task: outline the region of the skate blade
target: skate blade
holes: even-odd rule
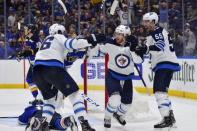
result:
[[[26,131],[32,131],[30,127],[26,127],[25,130]]]
[[[154,131],[178,131],[177,125],[176,127],[174,126],[171,127],[161,128],[155,128]]]

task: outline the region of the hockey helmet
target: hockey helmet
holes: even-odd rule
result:
[[[62,25],[56,23],[52,25],[49,27],[49,34],[52,35],[59,34],[63,34],[64,30],[65,32],[65,27]]]
[[[156,14],[158,13],[153,12],[149,12],[143,15],[143,21],[147,20],[150,21],[154,21],[154,24],[157,24],[159,19],[158,15]]]
[[[119,25],[117,28],[116,26],[115,33],[123,34],[124,36],[131,35],[131,31],[129,27],[124,25]]]

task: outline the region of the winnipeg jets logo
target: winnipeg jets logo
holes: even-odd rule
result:
[[[120,54],[116,56],[115,59],[116,65],[120,68],[126,68],[130,63],[130,61],[129,57],[123,54]]]

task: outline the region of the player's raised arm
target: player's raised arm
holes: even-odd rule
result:
[[[65,37],[63,33],[65,32],[65,27],[63,25],[55,24],[51,26],[49,30],[50,34],[53,35],[56,40],[63,45],[64,45],[64,46],[66,50],[81,49],[91,46],[86,39],[68,38]]]
[[[90,45],[86,39],[80,39],[72,38],[68,38],[65,42],[64,44],[65,48],[69,50],[72,49],[81,49],[92,46],[91,43]]]

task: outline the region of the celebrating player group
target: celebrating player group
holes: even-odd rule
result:
[[[73,131],[78,131],[78,126],[74,116],[63,117],[57,110],[63,103],[63,98],[68,98],[72,104],[74,112],[80,124],[83,131],[95,131],[95,129],[90,125],[87,117],[83,98],[79,92],[79,88],[77,84],[67,71],[68,66],[71,66],[76,59],[80,59],[86,56],[90,59],[94,56],[100,53],[108,55],[109,59],[108,64],[108,69],[105,78],[105,82],[109,97],[105,111],[105,115],[103,119],[104,128],[109,128],[114,125],[110,122],[112,118],[116,119],[122,126],[126,125],[125,117],[129,109],[132,105],[133,95],[133,88],[132,77],[134,74],[134,65],[142,63],[145,55],[149,55],[152,68],[152,70],[155,74],[153,84],[153,92],[157,102],[159,111],[162,117],[162,121],[154,125],[154,128],[175,128],[176,121],[173,113],[172,104],[168,96],[168,89],[174,72],[179,71],[180,69],[174,49],[172,40],[168,32],[163,28],[158,26],[159,17],[155,12],[148,12],[142,16],[142,24],[148,33],[147,34],[146,39],[143,43],[139,43],[137,38],[132,36],[131,31],[129,26],[121,25],[117,26],[111,39],[103,34],[92,34],[83,38],[68,38],[63,25],[56,23],[50,26],[49,31],[49,35],[37,46],[38,40],[33,37],[36,32],[36,26],[29,24],[25,26],[26,37],[24,49],[18,53],[17,58],[25,57],[29,58],[30,64],[30,68],[26,80],[30,87],[32,94],[35,99],[30,106],[26,107],[24,112],[18,117],[19,124],[27,125],[26,128],[27,131],[49,131],[50,129],[61,130],[66,130],[69,128]],[[41,92],[42,100],[38,100],[37,96],[39,91]]]

